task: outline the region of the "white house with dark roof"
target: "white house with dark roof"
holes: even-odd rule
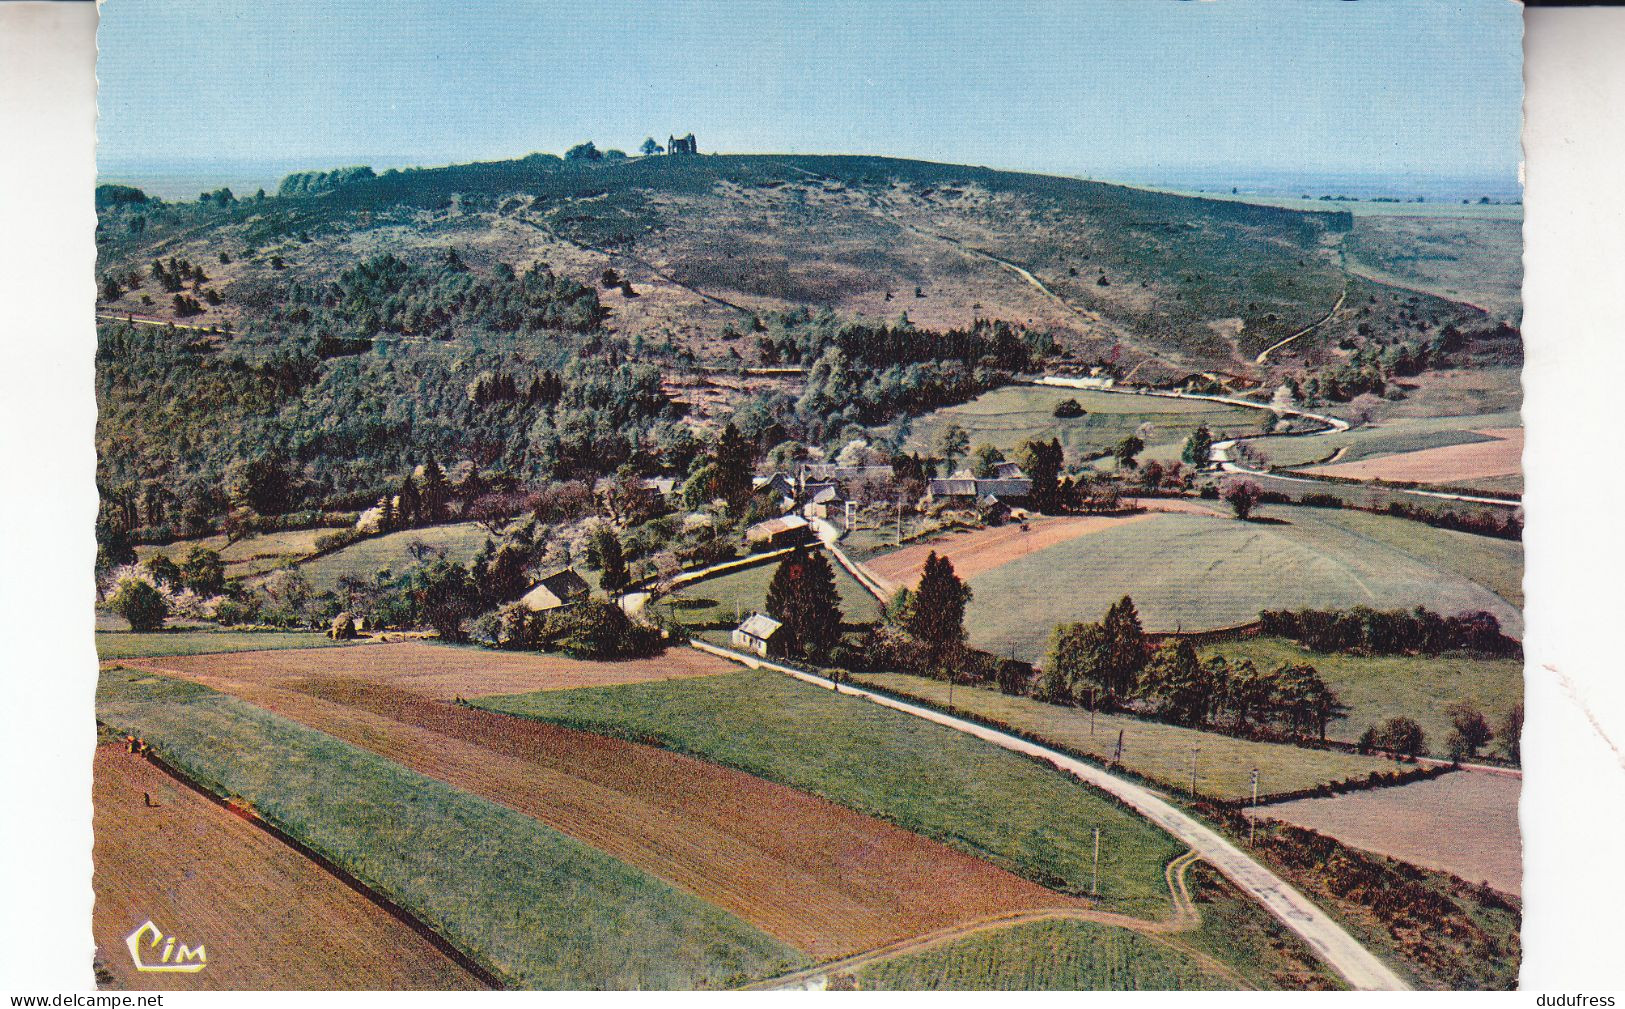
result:
[[[780,652],[782,624],[769,616],[759,613],[752,613],[732,632],[731,641],[734,646],[763,657]]]

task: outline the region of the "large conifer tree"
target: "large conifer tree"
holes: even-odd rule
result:
[[[798,550],[780,563],[769,586],[766,604],[768,614],[781,623],[788,647],[793,653],[815,659],[825,658],[839,639],[842,616],[833,568],[823,553]]]

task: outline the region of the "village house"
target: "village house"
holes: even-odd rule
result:
[[[814,494],[825,485],[835,485],[843,498],[853,497],[858,485],[865,484],[876,485],[889,484],[895,479],[891,465],[871,465],[843,466],[831,463],[802,463],[797,472],[797,482],[800,488],[800,497],[804,500]]]
[[[731,641],[734,646],[763,657],[773,654],[782,654],[780,645],[782,626],[780,622],[764,614],[754,612],[732,632]]]
[[[747,543],[753,552],[761,552],[807,544],[813,542],[814,536],[809,520],[801,516],[792,514],[761,522],[747,528],[745,535]]]
[[[571,568],[565,568],[542,579],[520,599],[522,605],[534,612],[546,612],[573,605],[587,598],[591,590],[587,582]]]
[[[1029,497],[1032,489],[1031,478],[977,478],[966,475],[956,475],[948,478],[934,478],[928,481],[926,498],[928,502],[969,505],[989,496],[995,497],[1006,504]]]

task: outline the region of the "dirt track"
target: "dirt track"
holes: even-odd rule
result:
[[[1031,909],[1087,905],[883,821],[740,772],[663,750],[455,705],[375,680],[326,675],[287,678],[287,652],[131,662],[123,665],[191,678],[372,751],[454,786],[518,810],[708,900],[820,959],[848,955],[968,920]],[[258,657],[282,670],[276,674],[253,668]]]
[[[116,745],[102,745],[94,757],[95,895],[93,931],[101,963],[114,975],[113,988],[150,990],[239,989],[357,989],[434,990],[482,988],[479,982],[426,939],[288,845],[176,781],[151,764]],[[135,970],[124,938],[148,919],[179,942],[206,947],[207,967],[196,973],[143,973]],[[158,805],[147,807],[144,792]]]
[[[444,700],[514,693],[603,686],[734,672],[729,663],[685,649],[672,649],[656,658],[614,662],[587,662],[539,653],[504,652],[410,641],[355,648],[325,648],[215,654],[118,661],[119,665],[167,670],[208,685],[243,683],[270,685],[311,676],[336,676],[385,683]]]

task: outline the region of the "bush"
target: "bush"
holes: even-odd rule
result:
[[[543,647],[555,648],[574,658],[593,660],[607,660],[649,657],[664,650],[665,641],[659,629],[633,622],[618,605],[599,600],[588,600],[547,614],[543,619],[538,637]]]
[[[328,631],[328,636],[334,640],[352,640],[358,637],[355,621],[349,613],[343,612],[334,617]]]
[[[161,628],[169,610],[168,604],[161,593],[152,584],[138,578],[127,578],[120,582],[116,591],[109,601],[111,608],[126,620],[134,631],[151,631]]]
[[[1053,416],[1061,419],[1081,417],[1087,412],[1076,399],[1070,398],[1057,404],[1053,410]]]
[[[364,538],[366,534],[356,528],[346,528],[337,530],[317,536],[314,541],[314,547],[317,553],[333,552],[353,544]]]

